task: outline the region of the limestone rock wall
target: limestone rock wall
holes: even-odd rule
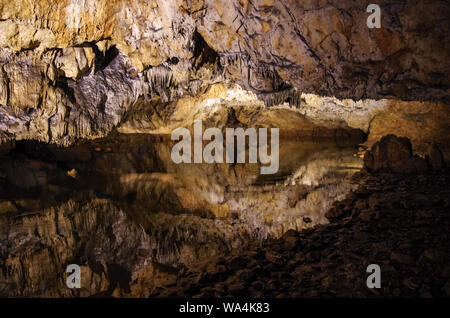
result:
[[[78,139],[104,136],[121,123],[140,98],[150,103],[166,103],[184,95],[198,95],[213,83],[233,82],[256,93],[269,106],[285,102],[300,107],[305,104],[302,94],[314,94],[324,97],[355,100],[348,108],[341,108],[342,104],[332,102],[340,115],[332,121],[349,123],[360,120],[356,126],[367,127],[374,116],[363,117],[373,109],[367,99],[434,100],[449,104],[450,39],[449,29],[450,4],[446,1],[403,0],[399,1],[377,1],[381,8],[382,25],[381,29],[369,29],[366,24],[368,1],[220,0],[114,0],[30,0],[15,2],[0,0],[0,140],[15,139],[35,139],[67,145]],[[318,118],[327,107],[318,102],[313,104],[314,112],[304,110],[305,115],[319,111]],[[363,118],[349,119],[347,113],[357,111]]]
[[[245,56],[252,67],[250,73],[251,77],[246,79],[249,86],[264,91],[276,88],[267,79],[273,74],[275,84],[284,83],[304,91],[321,95],[355,99],[393,96],[406,99],[427,98],[448,95],[449,48],[448,33],[449,25],[448,18],[450,7],[445,1],[377,1],[382,11],[382,27],[378,29],[369,29],[366,24],[367,16],[366,9],[370,1],[313,1],[271,0],[249,1],[207,0],[201,1],[206,8],[199,20],[199,31],[210,45],[225,57],[233,52]]]

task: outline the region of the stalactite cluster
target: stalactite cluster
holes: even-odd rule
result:
[[[158,67],[153,67],[146,71],[145,74],[146,81],[149,83],[149,87],[148,87],[150,95],[157,93],[156,94],[160,97],[163,102],[166,102],[172,100],[174,96],[173,95],[177,92],[178,84],[175,82],[172,70],[170,68],[163,66],[156,66]]]
[[[266,107],[270,107],[275,106],[282,105],[286,103],[296,108],[300,108],[303,102],[301,95],[302,93],[298,90],[294,88],[290,88],[292,89],[287,89],[282,91],[264,94],[257,95],[263,100]]]

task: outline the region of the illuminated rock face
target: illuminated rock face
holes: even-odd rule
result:
[[[268,106],[289,103],[315,122],[367,130],[376,116],[387,118],[380,123],[374,122],[375,130],[390,130],[399,121],[389,120],[393,107],[385,106],[403,100],[434,100],[431,111],[438,118],[448,118],[449,56],[449,4],[442,1],[427,2],[410,0],[394,4],[390,1],[380,1],[382,24],[381,29],[369,29],[366,24],[368,1],[297,1],[195,0],[114,1],[72,0],[63,1],[31,0],[18,3],[0,1],[0,139],[34,139],[68,145],[81,138],[93,138],[106,135],[130,116],[143,123],[147,117],[135,118],[137,110],[155,105],[160,108],[172,108],[179,98],[185,96],[200,97],[213,83],[236,83],[245,89],[254,92]],[[423,139],[407,134],[420,129],[414,120],[397,107],[395,116],[403,116],[399,131],[421,144],[435,140],[430,136],[442,135],[442,125],[434,125]],[[424,110],[431,104],[424,103]],[[158,122],[148,121],[150,126]]]
[[[446,1],[377,1],[382,10],[382,28],[370,30],[366,25],[368,1],[332,0],[148,0],[26,0],[22,1],[0,0],[0,142],[7,145],[0,148],[0,192],[4,191],[0,201],[0,295],[90,296],[101,292],[116,296],[147,296],[157,286],[173,285],[178,277],[164,266],[182,265],[196,267],[197,262],[241,248],[248,240],[280,236],[289,229],[301,230],[326,223],[325,214],[333,201],[342,199],[354,186],[344,177],[361,168],[360,158],[353,152],[295,146],[286,148],[283,156],[298,165],[279,174],[276,180],[261,180],[250,166],[195,166],[184,170],[171,162],[169,151],[152,140],[137,145],[127,141],[120,145],[120,134],[169,134],[174,128],[191,126],[194,120],[201,119],[210,127],[279,127],[282,138],[325,137],[339,141],[353,134],[368,133],[368,147],[387,134],[408,137],[413,144],[406,151],[423,152],[433,143],[439,144],[429,154],[428,162],[435,171],[444,165],[449,143],[450,4]],[[5,154],[15,150],[14,141],[24,139],[69,146],[81,140],[103,137],[113,133],[109,144],[94,144],[93,149],[59,148],[53,164],[32,157],[47,154],[38,147],[11,160]],[[77,294],[67,290],[61,277],[67,263],[76,261],[82,265],[84,289]],[[91,173],[94,177],[87,184],[79,181]],[[43,197],[34,197],[36,189],[42,189]]]

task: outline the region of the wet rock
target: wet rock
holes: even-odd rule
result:
[[[368,202],[364,200],[358,200],[354,203],[353,208],[353,212],[354,214],[358,214],[359,213],[367,208]]]
[[[359,219],[360,219],[364,222],[370,222],[372,220],[373,214],[371,211],[363,211],[358,215]]]
[[[247,265],[249,261],[247,258],[243,257],[236,257],[231,260],[230,265],[229,265],[231,270],[235,270],[243,267]]]
[[[429,147],[429,148],[427,152],[426,159],[428,164],[431,169],[436,171],[440,170],[445,167],[445,162],[444,157],[441,151],[438,146],[434,143]]]
[[[406,138],[400,138],[394,135],[387,135],[378,142],[374,144],[370,151],[367,152],[364,157],[364,167],[371,172],[382,172],[380,171],[399,173],[424,173],[427,169],[427,165],[425,160],[416,155],[413,155],[411,142]]]
[[[305,261],[305,256],[303,252],[300,252],[296,253],[293,259],[296,263],[301,263]]]
[[[408,255],[402,254],[403,253],[392,252],[390,256],[391,260],[392,260],[398,263],[408,265],[413,265],[416,263],[413,258]]]
[[[254,279],[256,275],[252,270],[248,269],[244,269],[237,272],[236,275],[240,280],[247,282],[252,282]]]
[[[214,275],[224,273],[227,271],[227,267],[225,265],[215,264],[209,264],[206,269],[206,272],[211,275]]]
[[[263,284],[260,280],[255,280],[257,281],[252,282],[251,286],[257,290],[261,290],[262,289],[264,285]]]
[[[284,246],[288,249],[294,249],[299,246],[300,241],[301,241],[297,231],[292,230],[290,230],[283,235]]]
[[[412,156],[412,148],[411,144],[407,138],[399,138],[393,135],[387,135],[378,142],[374,144],[370,151],[366,153],[364,160],[365,167],[370,171],[374,171],[375,172],[384,170],[403,171],[403,167],[406,161],[409,161]]]
[[[271,263],[276,263],[280,261],[281,259],[281,255],[274,253],[270,251],[266,251],[265,256],[267,261],[269,261]]]
[[[423,173],[427,171],[428,167],[426,162],[427,161],[422,158],[416,155],[414,155],[410,160],[406,161],[404,169],[405,172],[410,173]],[[400,170],[394,170],[394,172],[397,171],[402,171],[402,169],[398,169]]]
[[[246,286],[245,282],[237,280],[232,280],[234,281],[228,282],[228,292],[235,297],[237,296],[241,296],[244,294],[246,290]]]

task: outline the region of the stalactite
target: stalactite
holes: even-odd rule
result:
[[[149,69],[146,73],[146,79],[149,84],[149,89],[150,93],[155,92],[159,95],[164,102],[172,100],[178,93],[178,86],[176,83],[171,69],[165,66],[158,66]]]
[[[259,94],[259,97],[263,100],[266,107],[271,107],[281,105],[287,103],[292,106],[299,109],[302,103],[301,92],[294,88],[291,89],[289,89],[277,92],[269,93]]]
[[[231,66],[248,67],[250,63],[250,58],[248,54],[241,52],[237,52],[233,53],[219,53],[220,62],[222,66],[226,67],[227,66]]]

